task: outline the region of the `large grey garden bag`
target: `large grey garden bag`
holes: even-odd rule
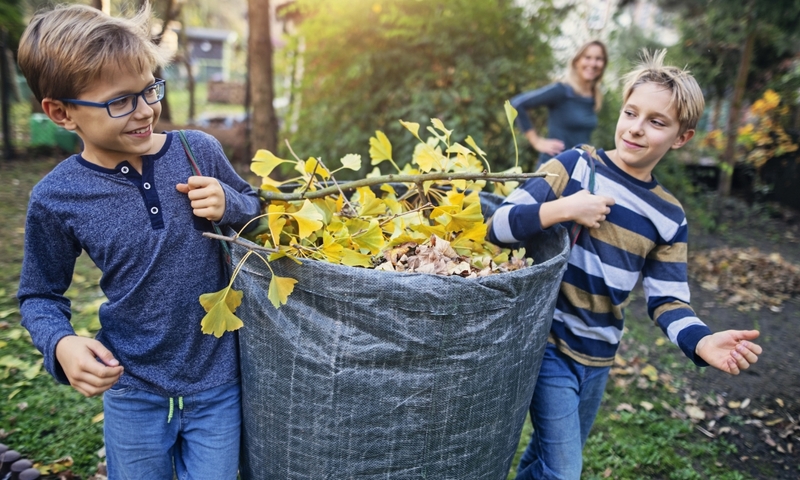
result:
[[[250,256],[234,284],[245,293],[237,314],[245,321],[240,333],[243,400],[243,437],[241,475],[244,480],[371,479],[458,479],[462,480],[505,479],[517,447],[548,335],[560,280],[566,267],[569,248],[567,232],[558,226],[549,236],[527,248],[536,260],[533,267],[478,279],[388,272],[342,266],[316,261],[294,262],[285,258],[271,263],[276,275],[298,279],[287,304],[276,310],[266,297],[270,271],[261,260]],[[235,244],[232,252],[236,263],[247,250]]]

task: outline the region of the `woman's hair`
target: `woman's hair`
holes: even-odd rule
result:
[[[150,2],[144,2],[144,6],[131,18],[112,17],[97,9],[84,5],[60,5],[51,10],[37,13],[31,20],[20,41],[18,62],[32,92],[39,101],[45,98],[75,98],[103,75],[109,72],[109,67],[118,69],[124,72],[153,72],[157,67],[167,65],[169,58],[151,39],[150,24],[151,11]]]
[[[591,85],[591,92],[595,102],[594,110],[599,111],[602,105],[603,95],[599,87],[604,73],[608,63],[608,57],[606,45],[598,40],[592,40],[581,46],[570,62],[566,78],[566,82],[570,84],[573,88],[582,86],[582,83],[578,76],[576,68],[576,64],[589,48],[593,46],[598,46],[602,51],[604,59],[604,63],[600,73]]]
[[[699,119],[703,113],[705,105],[704,96],[698,83],[688,70],[672,66],[664,66],[664,60],[667,50],[663,49],[652,53],[643,48],[641,52],[641,60],[635,69],[624,76],[623,104],[627,101],[635,88],[646,83],[652,83],[663,86],[672,93],[671,103],[676,109],[681,134],[690,129],[695,129]]]

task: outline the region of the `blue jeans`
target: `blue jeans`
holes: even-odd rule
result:
[[[519,462],[516,480],[579,480],[582,468],[582,450],[601,403],[610,367],[591,367],[580,364],[558,351],[555,345],[548,342],[530,406],[530,414],[534,430],[529,444]]]
[[[175,474],[179,480],[232,480],[237,478],[241,432],[241,384],[236,381],[192,395],[170,399],[140,390],[126,387],[107,390],[103,395],[104,413],[104,431],[108,476],[108,480],[173,480]]]

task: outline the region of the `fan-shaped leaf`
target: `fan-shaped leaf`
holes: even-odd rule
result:
[[[293,292],[294,286],[297,282],[297,280],[289,277],[280,277],[273,274],[272,278],[271,278],[268,290],[268,298],[275,308],[280,308],[280,306],[287,303],[289,295]]]
[[[279,158],[271,152],[267,150],[260,149],[256,153],[251,164],[250,169],[256,174],[264,178],[269,177],[274,168],[283,163],[296,163],[293,161]]]
[[[370,138],[370,148],[369,152],[371,159],[371,165],[376,165],[386,160],[392,160],[392,147],[391,143],[385,134],[381,131],[376,131],[376,136]]]

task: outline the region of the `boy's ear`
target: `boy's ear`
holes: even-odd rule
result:
[[[688,129],[677,137],[674,143],[672,144],[671,149],[677,149],[683,146],[693,137],[695,133],[695,129]]]
[[[76,125],[72,118],[71,113],[66,104],[61,101],[48,98],[43,99],[41,104],[44,112],[55,124],[67,130],[76,130]]]

